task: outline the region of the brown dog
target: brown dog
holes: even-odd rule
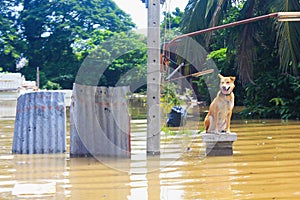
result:
[[[234,95],[233,93],[235,77],[224,77],[220,74],[219,73],[220,83],[220,90],[215,98],[211,104],[209,108],[209,112],[205,118],[204,123],[206,130],[207,133],[212,133],[225,132],[230,133],[230,124],[232,113],[232,112],[234,105]]]

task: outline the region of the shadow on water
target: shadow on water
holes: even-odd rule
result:
[[[112,159],[101,162],[93,158],[69,158],[69,151],[65,154],[33,155],[11,155],[11,150],[14,127],[14,119],[0,119],[0,199],[119,199],[250,199],[300,199],[300,139],[300,121],[254,120],[249,121],[233,120],[231,129],[238,134],[238,140],[234,144],[234,155],[223,157],[204,157],[205,149],[198,131],[173,135],[163,134],[161,138],[162,155],[156,157],[147,157],[145,153],[146,147],[146,121],[141,119],[132,120],[131,125],[132,154],[131,159]],[[183,129],[190,130],[192,126],[188,123]]]

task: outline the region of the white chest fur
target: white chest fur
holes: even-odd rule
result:
[[[217,118],[218,116],[217,122],[218,120],[217,126],[219,131],[221,131],[225,129],[228,118],[229,113],[233,111],[232,110],[234,106],[234,102],[229,100],[230,99],[223,98],[218,105],[218,111]]]

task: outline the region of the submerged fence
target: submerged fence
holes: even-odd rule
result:
[[[21,95],[18,99],[17,105],[13,143],[12,152],[19,154],[35,154],[58,153],[62,153],[66,151],[66,112],[64,100],[64,94],[60,92],[34,92]]]
[[[105,87],[87,86],[76,84],[74,84],[72,101],[70,111],[70,153],[71,157],[86,156],[90,155],[97,156],[130,157],[130,120],[127,103],[126,94],[129,88],[127,87]]]

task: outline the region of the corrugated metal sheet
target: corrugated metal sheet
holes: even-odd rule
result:
[[[64,94],[60,92],[34,92],[21,95],[18,99],[16,114],[14,134],[12,152],[20,154],[35,154],[58,153],[62,153],[66,151],[66,112],[64,100]]]
[[[128,87],[104,87],[86,86],[74,84],[73,93],[73,101],[71,104],[71,130],[70,134],[71,138],[70,147],[70,152],[71,156],[87,156],[85,155],[101,156],[130,157],[130,119],[127,104],[126,94],[129,89]]]

